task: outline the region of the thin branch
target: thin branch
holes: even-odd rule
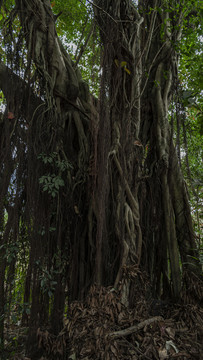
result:
[[[91,26],[90,30],[84,45],[82,45],[78,56],[77,55],[76,61],[74,65],[75,69],[76,68],[86,48],[95,28],[95,23],[94,20]]]
[[[108,13],[102,8],[92,2],[93,1],[87,0],[87,2],[89,2],[92,6],[96,7],[96,8],[104,13],[108,16],[116,23],[118,22]]]
[[[89,16],[87,16],[85,20],[85,21],[81,34],[78,44],[78,46],[75,53],[75,59],[77,59],[78,55],[78,53],[81,47],[82,47],[81,45],[83,38],[84,40],[84,35],[85,31],[89,18]]]
[[[115,339],[118,338],[127,336],[138,331],[148,325],[153,323],[154,322],[161,321],[165,320],[162,318],[164,317],[159,316],[155,317],[145,320],[134,326],[132,326],[128,328],[121,330],[110,333],[108,336]]]
[[[155,24],[157,15],[157,11],[155,11],[155,9],[157,5],[157,0],[155,0],[154,8],[150,24],[149,34],[147,40],[144,51],[145,51],[144,61],[146,62],[147,60],[148,55],[150,48],[152,40],[152,39],[154,32]]]

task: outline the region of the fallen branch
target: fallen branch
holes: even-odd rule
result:
[[[112,338],[116,339],[117,338],[130,335],[131,334],[138,331],[148,325],[154,322],[158,321],[162,321],[164,320],[163,317],[159,316],[157,316],[143,321],[136,325],[122,330],[113,332],[108,335],[109,336]]]

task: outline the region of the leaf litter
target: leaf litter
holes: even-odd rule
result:
[[[76,301],[70,304],[68,311],[67,317],[64,321],[64,327],[56,337],[47,330],[37,329],[38,347],[44,350],[44,354],[39,360],[66,360],[123,360],[152,359],[163,360],[168,359],[189,360],[199,360],[203,359],[203,348],[202,344],[203,334],[203,310],[201,304],[191,298],[186,297],[182,293],[182,302],[177,304],[157,299],[150,299],[146,296],[149,285],[143,277],[144,275],[138,271],[134,279],[133,304],[127,307],[122,302],[122,290],[126,277],[121,281],[118,290],[113,289],[112,287],[92,286],[87,297],[84,301]],[[23,355],[23,351],[15,354],[14,360],[31,360]]]

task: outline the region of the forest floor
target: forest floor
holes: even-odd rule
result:
[[[70,306],[68,316],[64,321],[64,327],[58,336],[54,336],[46,329],[37,329],[38,344],[42,354],[37,359],[42,360],[66,360],[94,360],[119,360],[156,359],[161,360],[170,359],[187,360],[192,359],[203,360],[203,308],[198,304],[193,303],[188,300],[178,304],[160,300],[146,300],[146,283],[140,284],[141,276],[137,284],[138,288],[134,290],[133,306],[127,307],[123,304],[123,300],[117,291],[112,288],[108,288],[93,286],[85,302],[73,302]],[[27,328],[19,326],[11,327],[6,334],[6,345],[8,357],[4,359],[23,360],[30,360],[25,354],[25,344],[27,336]]]

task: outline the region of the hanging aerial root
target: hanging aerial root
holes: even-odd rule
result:
[[[122,180],[124,184],[125,189],[128,199],[133,211],[133,215],[137,222],[139,222],[139,212],[138,205],[131,191],[127,181],[124,176],[123,171],[122,169],[119,161],[116,154],[115,153],[113,158],[114,160],[116,165]]]
[[[134,253],[136,253],[136,240],[135,229],[134,222],[133,213],[130,207],[126,202],[125,205],[125,223],[128,235],[129,235],[130,243],[131,241],[130,248],[132,253],[132,248]]]
[[[137,252],[138,264],[140,263],[142,246],[142,234],[139,222],[140,222],[139,213],[139,206],[138,202],[133,195],[131,191],[128,183],[124,175],[119,161],[116,154],[114,153],[113,160],[114,158],[115,163],[120,175],[125,188],[126,193],[129,203],[129,209],[131,206],[131,211],[133,219],[134,219],[135,225],[137,229]]]

